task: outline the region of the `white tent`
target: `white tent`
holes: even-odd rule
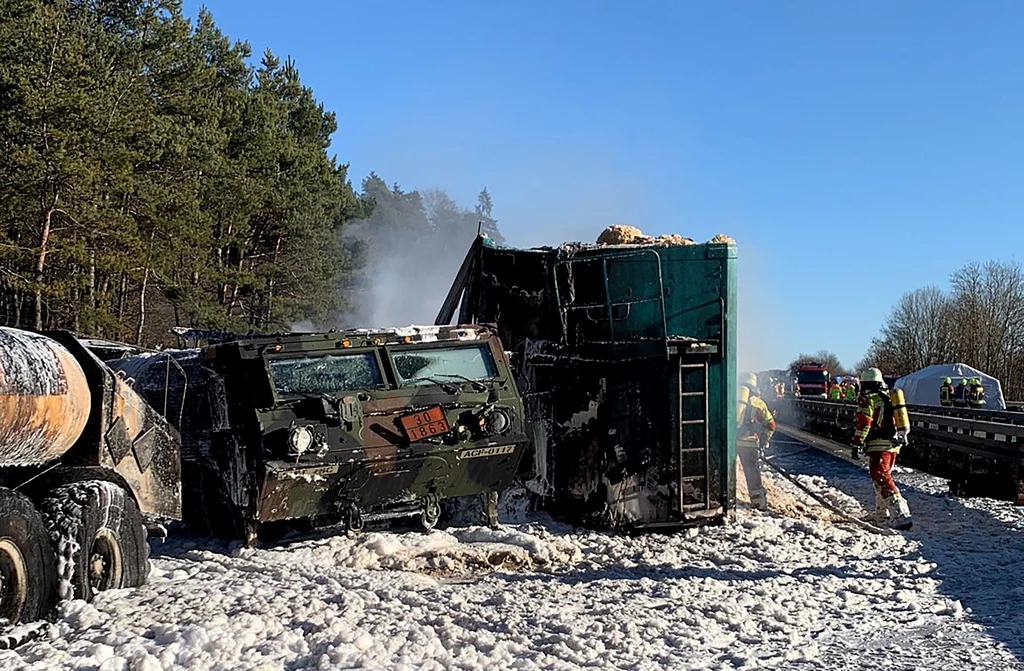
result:
[[[894,388],[903,390],[908,405],[939,405],[939,389],[946,377],[950,377],[955,387],[962,378],[979,378],[984,389],[987,409],[1002,410],[1007,408],[999,380],[965,364],[957,363],[955,364],[943,364],[930,366],[900,378],[894,383]]]

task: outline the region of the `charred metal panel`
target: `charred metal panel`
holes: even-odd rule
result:
[[[530,490],[545,496],[552,511],[593,524],[620,528],[692,523],[723,516],[735,503],[735,323],[731,316],[735,300],[735,246],[727,244],[601,246],[572,245],[526,250],[502,248],[480,238],[464,264],[465,274],[447,301],[438,321],[446,321],[457,289],[463,293],[460,320],[496,324],[504,345],[511,350],[527,414],[527,432],[535,449],[522,474]]]
[[[181,478],[180,437],[174,427],[152,406],[111,369],[68,333],[56,332],[50,335],[72,354],[84,371],[91,394],[91,411],[84,430],[76,443],[62,458],[63,465],[71,467],[88,467],[99,466],[113,470],[128,484],[142,512],[173,518],[181,518]],[[130,452],[138,456],[137,445],[146,452],[147,459],[126,458]]]

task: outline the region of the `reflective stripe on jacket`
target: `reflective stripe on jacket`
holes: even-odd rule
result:
[[[980,385],[973,385],[969,387],[967,395],[968,403],[973,406],[985,405],[984,388]]]
[[[774,417],[764,402],[760,397],[751,395],[738,419],[738,427],[737,440],[754,435],[760,435],[762,444],[769,442],[776,428]]]
[[[896,430],[889,398],[885,392],[872,392],[861,395],[856,415],[856,430],[854,442],[865,446],[866,452],[885,451],[899,452],[900,446],[895,440]]]

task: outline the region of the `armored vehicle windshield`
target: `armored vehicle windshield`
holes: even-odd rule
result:
[[[462,345],[418,350],[393,352],[392,357],[398,383],[402,386],[436,384],[438,379],[449,379],[470,381],[497,378],[497,368],[493,357],[487,345]]]
[[[384,385],[384,379],[376,355],[372,352],[355,352],[343,354],[323,354],[316,356],[298,356],[286,358],[269,359],[268,366],[275,390],[281,396],[333,394],[362,389],[375,389]]]

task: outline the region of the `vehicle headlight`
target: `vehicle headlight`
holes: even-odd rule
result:
[[[485,421],[485,431],[489,434],[500,434],[507,430],[512,422],[509,415],[504,409],[494,409],[487,417]]]
[[[303,426],[298,426],[291,429],[288,438],[289,453],[296,456],[300,455],[306,451],[312,446],[314,438],[312,432],[309,427]]]

